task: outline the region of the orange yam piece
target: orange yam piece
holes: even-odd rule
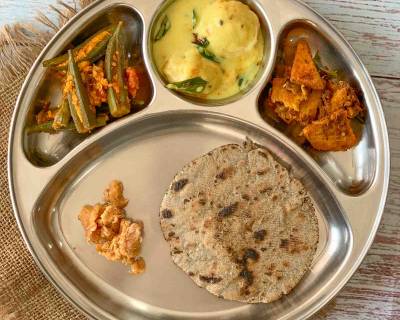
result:
[[[335,110],[343,108],[347,110],[347,116],[350,118],[354,118],[359,114],[363,112],[362,106],[356,94],[355,89],[351,87],[349,83],[344,81],[340,81],[336,87],[332,97],[330,103],[331,110]]]
[[[315,121],[303,129],[303,134],[315,150],[326,151],[345,151],[356,145],[357,139],[351,127],[350,122],[347,116],[347,112],[344,110],[338,110],[329,116],[317,121]]]
[[[275,103],[281,102],[285,107],[299,111],[299,106],[302,101],[306,100],[307,96],[307,92],[303,91],[298,85],[290,83],[288,79],[282,78],[274,78],[272,82],[272,86],[271,101]]]
[[[308,124],[316,119],[318,110],[321,105],[322,101],[322,91],[318,90],[313,90],[308,96],[306,100],[301,102],[299,106],[299,110],[287,107],[281,103],[278,103],[273,106],[275,106],[274,111],[285,123],[289,124],[296,121],[302,124],[303,126]]]
[[[297,120],[299,112],[295,110],[288,108],[283,105],[279,103],[276,107],[274,111],[279,117],[281,119],[287,124],[289,124],[296,120]]]
[[[320,109],[319,117],[322,118],[336,111],[341,109],[346,110],[348,118],[353,118],[359,115],[359,114],[364,115],[364,108],[359,99],[354,88],[350,86],[349,82],[343,81],[336,82],[332,81],[329,81],[323,98],[324,102],[323,106]]]
[[[307,100],[302,102],[300,105],[299,113],[299,117],[298,121],[305,123],[315,120],[318,110],[321,105],[322,101],[322,91],[320,90],[313,90],[309,95]]]
[[[312,58],[311,52],[310,48],[308,44],[305,40],[300,40],[297,45],[295,56],[291,71],[291,75],[290,80],[295,83],[317,90],[323,90],[325,87],[325,80],[322,79]]]

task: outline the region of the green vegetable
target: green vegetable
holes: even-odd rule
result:
[[[195,33],[193,33],[194,38],[192,42],[194,44],[195,44],[198,51],[203,57],[216,63],[220,63],[219,57],[218,59],[217,56],[209,50],[207,48],[209,45],[210,44],[207,38],[199,38],[197,34]]]
[[[239,76],[237,82],[238,80],[238,84],[239,88],[242,88],[242,84],[243,85],[245,81],[245,77],[243,76]]]
[[[171,28],[171,24],[167,15],[166,14],[161,22],[158,30],[154,37],[154,42],[158,41],[165,36],[165,35],[169,30]]]
[[[76,131],[79,133],[87,133],[89,130],[84,127],[83,123],[80,119],[76,110],[73,103],[72,97],[72,93],[70,94],[68,94],[68,100],[70,111]]]
[[[57,111],[54,118],[53,125],[52,125],[54,130],[59,130],[59,129],[67,127],[69,123],[71,116],[69,106],[68,99],[63,99],[60,106]]]
[[[29,134],[43,132],[51,133],[55,133],[57,132],[53,127],[53,121],[49,121],[47,122],[30,126],[29,125],[26,129],[26,133]],[[75,125],[73,123],[69,123],[67,127],[66,127],[63,129],[69,130],[73,130],[75,129]]]
[[[194,29],[196,26],[198,21],[198,17],[196,12],[194,8],[192,11],[192,28]]]
[[[68,100],[70,111],[78,132],[81,133],[89,131],[96,126],[96,121],[95,112],[92,110],[87,92],[82,82],[82,78],[77,65],[75,61],[71,49],[68,52],[69,61],[68,59],[68,74],[72,77],[73,83],[73,87],[68,94]]]
[[[108,120],[109,120],[109,118],[107,114],[99,114],[96,119],[96,128],[105,126],[106,125]]]
[[[123,31],[122,22],[119,22],[117,27],[112,37],[109,42],[106,52],[105,63],[105,70],[108,82],[112,85],[108,89],[108,102],[111,115],[116,118],[121,117],[129,113],[131,107],[128,95],[127,87],[125,83],[124,74],[126,67],[126,54],[125,43],[123,37]]]
[[[207,38],[200,38],[197,33],[193,33],[193,38],[192,43],[198,46],[206,48],[210,44]]]
[[[197,45],[197,49],[199,52],[203,57],[216,63],[220,63],[219,59],[214,54],[204,47],[198,46]]]
[[[189,79],[180,82],[176,82],[168,84],[167,83],[167,88],[178,91],[186,92],[191,93],[202,93],[205,89],[208,82],[200,77],[197,77]]]
[[[319,51],[317,51],[313,59],[313,60],[319,71],[331,78],[335,79],[338,78],[338,71],[336,70],[332,70],[322,64],[321,58],[319,54]]]
[[[53,122],[54,121],[49,121],[44,123],[30,126],[26,128],[26,133],[28,134],[44,132],[47,133],[57,133],[57,132],[66,130],[71,131],[77,131],[77,129],[74,123],[75,122],[69,122],[65,127],[58,129],[54,129]],[[101,127],[106,125],[109,118],[106,114],[99,114],[96,119],[96,123],[95,128]]]
[[[115,28],[113,24],[100,30],[81,44],[73,49],[72,50],[77,63],[84,61],[88,61],[93,62],[104,56],[108,42],[110,39]],[[52,59],[46,60],[42,63],[44,67],[51,67],[57,69],[67,69],[68,65],[68,53],[65,54]]]
[[[143,106],[145,103],[145,101],[143,100],[132,100],[132,105],[135,106]]]

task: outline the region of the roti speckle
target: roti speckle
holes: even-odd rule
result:
[[[227,217],[231,215],[237,210],[238,206],[238,202],[236,202],[228,206],[223,208],[223,209],[218,212],[218,216],[219,218],[223,218]]]
[[[249,259],[256,261],[259,259],[259,255],[256,250],[249,248],[251,249],[245,249],[244,255],[243,256],[243,260],[247,262],[248,258]]]
[[[162,217],[166,219],[168,219],[172,218],[173,215],[171,210],[167,209],[164,209],[162,212]]]
[[[201,281],[213,284],[220,282],[222,279],[223,278],[212,276],[206,276],[200,275],[199,278]]]
[[[188,179],[181,179],[177,181],[172,184],[172,189],[176,192],[177,192],[183,189],[188,182]]]
[[[284,248],[287,249],[289,245],[289,240],[287,239],[281,239],[280,242],[280,248]]]
[[[256,240],[263,241],[266,235],[266,230],[264,229],[260,229],[262,230],[258,230],[254,232],[254,237]]]

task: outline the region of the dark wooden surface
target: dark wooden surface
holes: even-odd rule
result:
[[[333,301],[316,315],[312,319],[327,319],[332,320],[353,319],[357,320],[368,319],[400,319],[400,0],[306,0],[305,2],[322,14],[338,28],[352,45],[363,61],[371,74],[382,101],[390,137],[391,157],[391,177],[389,193],[383,219],[374,242],[367,256],[359,269],[349,282]],[[47,4],[55,3],[57,0],[27,0],[23,1],[5,0],[0,0],[0,25],[18,20],[31,20],[35,10],[47,10]]]

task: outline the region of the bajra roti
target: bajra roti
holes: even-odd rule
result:
[[[286,168],[276,161],[266,149],[247,141],[243,146],[232,144],[219,147],[187,164],[175,177],[163,199],[160,210],[160,223],[165,239],[169,244],[173,261],[198,285],[205,288],[213,294],[226,299],[250,303],[271,302],[290,292],[298,283],[309,268],[316,250],[319,237],[318,223],[311,198],[301,182],[292,176]]]

